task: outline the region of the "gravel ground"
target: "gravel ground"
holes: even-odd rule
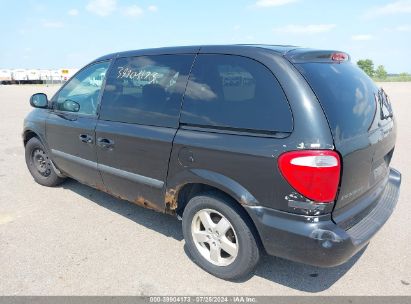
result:
[[[265,257],[252,277],[245,281],[236,283],[220,280],[199,269],[186,255],[180,222],[173,217],[153,212],[120,200],[71,180],[56,188],[46,188],[35,183],[26,168],[21,138],[23,117],[30,111],[28,100],[32,93],[45,92],[51,95],[58,87],[30,86],[0,86],[0,102],[2,106],[0,124],[0,140],[3,144],[0,156],[0,295],[265,295],[295,295],[310,294],[333,295],[411,295],[411,235],[411,185],[409,181],[411,174],[411,120],[407,117],[410,112],[411,83],[386,83],[382,85],[390,96],[398,122],[398,137],[392,165],[403,173],[403,179],[400,200],[394,214],[365,250],[343,265],[335,268],[323,269],[304,265],[272,257]]]

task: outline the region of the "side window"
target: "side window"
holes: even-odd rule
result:
[[[103,96],[100,117],[101,120],[105,120],[158,126],[173,127],[178,126],[178,122],[181,105],[182,95],[184,92],[190,68],[194,59],[194,55],[155,55],[151,56],[143,56],[117,59],[113,67],[108,76],[105,89]]]
[[[206,54],[198,56],[189,80],[184,99],[181,118],[181,123],[218,127],[234,128],[248,130],[291,132],[293,127],[292,117],[289,105],[285,95],[277,80],[268,68],[255,60],[241,56],[229,55]]]
[[[55,105],[55,109],[61,111],[70,111],[67,105],[72,106],[72,101],[76,102],[80,106],[77,112],[83,114],[88,114],[92,115],[95,114],[98,106],[98,98],[104,79],[106,73],[110,63],[107,61],[90,65],[82,70],[73,78],[69,81],[59,93],[56,99]]]

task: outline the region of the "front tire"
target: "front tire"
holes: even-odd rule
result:
[[[37,137],[33,137],[26,143],[25,150],[25,158],[27,166],[32,176],[36,182],[44,186],[53,187],[58,185],[62,183],[65,179],[58,176],[54,170],[50,159],[43,145]]]
[[[212,192],[193,197],[185,208],[183,215],[183,232],[187,248],[194,262],[208,272],[219,278],[231,280],[236,280],[248,275],[255,269],[260,257],[260,253],[258,245],[250,223],[244,211],[239,207],[237,203],[226,197],[217,193]]]

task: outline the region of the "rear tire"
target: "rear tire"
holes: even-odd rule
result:
[[[59,185],[66,179],[58,176],[54,169],[50,159],[43,145],[37,137],[33,137],[26,143],[25,150],[25,158],[27,166],[32,176],[36,182],[44,186],[53,187]]]
[[[183,214],[183,232],[187,248],[194,262],[206,271],[215,276],[223,279],[232,280],[237,280],[251,274],[258,262],[260,257],[260,252],[257,241],[245,212],[237,203],[219,193],[209,192],[192,198],[187,205]]]

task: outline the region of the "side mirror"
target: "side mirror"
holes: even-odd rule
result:
[[[33,95],[32,95],[30,99],[30,105],[35,108],[48,108],[48,99],[46,94],[42,93],[37,93]]]
[[[80,108],[80,104],[75,101],[67,99],[68,100],[65,100],[62,106],[65,111],[74,112],[79,112]]]

